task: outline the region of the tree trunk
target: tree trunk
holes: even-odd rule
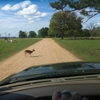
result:
[[[62,35],[64,35],[62,31],[61,33],[61,40],[62,38],[62,41],[64,36]]]

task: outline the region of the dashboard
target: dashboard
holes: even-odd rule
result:
[[[70,91],[72,93],[76,91],[78,91],[81,95],[89,98],[89,100],[100,100],[100,82],[99,75],[83,75],[85,76],[69,77],[53,78],[49,79],[35,80],[25,82],[21,82],[7,85],[3,86],[0,86],[0,100],[51,100],[52,98],[52,96],[53,92],[57,90],[62,91],[66,89]]]

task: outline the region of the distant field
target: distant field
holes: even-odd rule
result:
[[[29,38],[25,39],[16,39],[17,41],[17,43],[6,43],[4,39],[0,39],[0,61],[3,60],[8,57],[18,52],[23,49],[24,49],[29,46],[41,40],[42,39],[35,38],[37,39],[32,38],[28,39]]]
[[[78,57],[85,61],[87,61],[100,62],[100,40],[73,40],[63,39],[65,40],[58,39],[54,39],[57,43],[63,47],[71,52]]]

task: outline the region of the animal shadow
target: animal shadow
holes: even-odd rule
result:
[[[35,57],[41,57],[43,55],[40,55],[36,56],[29,56],[34,58]]]
[[[41,57],[42,55],[33,56],[29,55],[31,56],[25,56],[28,58],[32,58]]]

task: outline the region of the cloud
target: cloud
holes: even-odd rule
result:
[[[36,12],[37,10],[37,6],[33,4],[33,5],[28,6],[30,7],[24,8],[24,9],[19,11],[18,13],[17,11],[17,15],[30,15]]]
[[[9,4],[5,5],[5,6],[0,9],[3,10],[9,11],[11,7],[11,6],[12,5]]]
[[[21,8],[24,8],[31,4],[31,1],[27,1],[29,0],[22,2],[14,5],[12,6],[9,4],[8,4],[1,8],[1,10],[9,11],[13,11],[17,10]]]
[[[30,20],[29,23],[30,24],[34,22],[34,20]]]
[[[15,28],[15,26],[9,26],[10,30],[11,29]]]
[[[0,22],[1,22],[5,21],[1,19]]]
[[[38,10],[36,5],[34,4],[29,5],[28,7],[24,8],[16,13],[16,15],[22,16],[28,19],[30,23],[31,21],[31,23],[35,21],[33,20],[35,20],[41,17],[44,17],[48,14],[44,12],[43,13],[39,11]]]
[[[2,10],[9,11],[17,11],[13,13],[15,14],[15,15],[24,17],[25,18],[30,22],[28,23],[32,23],[36,20],[42,17],[44,17],[48,14],[47,13],[38,11],[38,9],[37,5],[33,4],[31,1],[27,0],[28,1],[21,2],[16,4],[12,6],[10,5],[12,4],[8,4],[1,8]]]
[[[100,25],[100,22],[97,22],[97,25]]]
[[[93,24],[95,27],[99,27],[100,26],[100,22],[97,22]]]
[[[42,2],[49,1],[47,0],[39,0]]]

